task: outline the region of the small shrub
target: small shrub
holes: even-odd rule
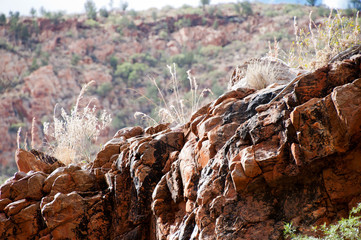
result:
[[[124,28],[132,29],[136,29],[136,25],[135,25],[134,21],[128,19],[128,17],[124,16],[123,16],[119,22],[119,26],[121,29]]]
[[[129,62],[125,62],[123,63],[118,65],[115,74],[116,77],[120,77],[127,85],[131,86],[135,86],[139,83],[142,76],[147,69],[146,65],[142,63],[135,63],[133,64]]]
[[[325,224],[320,227],[312,227],[312,232],[316,235],[323,236],[319,238],[300,234],[297,234],[297,230],[295,226],[291,223],[285,223],[284,226],[284,232],[283,230],[284,235],[287,239],[304,240],[319,240],[323,239],[330,240],[339,240],[343,239],[354,240],[360,239],[361,221],[361,216],[358,216],[361,210],[361,205],[359,202],[358,206],[352,209],[349,214],[349,217],[346,219],[343,218],[336,223],[328,226]]]
[[[206,45],[208,46],[201,47],[200,50],[200,54],[204,56],[211,57],[217,57],[219,53],[222,49],[222,47],[213,45]]]
[[[152,18],[154,22],[157,21],[158,15],[157,17],[157,12],[156,11],[152,11]]]
[[[29,71],[32,72],[38,69],[39,67],[38,62],[37,64],[37,59],[35,58],[33,58],[31,66],[29,67]]]
[[[186,53],[181,53],[173,56],[170,61],[177,64],[178,66],[182,67],[186,67],[190,68],[190,66],[194,63],[196,63],[196,60],[194,55],[193,52],[184,52]]]
[[[147,97],[141,94],[144,97],[154,106],[158,114],[157,119],[153,118],[148,115],[141,112],[136,112],[134,115],[135,118],[141,119],[154,124],[164,123],[179,124],[185,124],[189,120],[191,116],[199,107],[201,100],[205,95],[208,92],[212,93],[210,89],[204,89],[199,93],[198,85],[195,78],[191,75],[190,71],[187,71],[190,87],[190,91],[186,94],[182,96],[180,93],[180,87],[179,82],[177,77],[176,66],[174,63],[173,66],[167,66],[171,75],[171,87],[170,91],[165,92],[161,90],[158,84],[155,79],[151,79],[155,88],[153,91],[158,91],[158,97],[159,101],[158,103]]]
[[[186,27],[190,27],[191,25],[191,19],[187,18],[182,18],[180,19],[174,24],[177,29],[180,29]]]
[[[76,66],[80,60],[80,57],[76,54],[72,54],[71,63],[71,65]]]
[[[279,70],[269,61],[256,60],[252,60],[247,65],[247,69],[241,69],[237,68],[237,75],[243,77],[236,84],[233,88],[243,87],[247,87],[255,89],[262,89],[273,83],[277,82],[281,74]]]
[[[49,137],[48,141],[50,149],[50,154],[51,154],[65,164],[85,162],[90,162],[93,151],[97,148],[94,144],[101,131],[110,125],[111,119],[110,115],[105,111],[97,117],[96,107],[90,108],[90,102],[82,109],[80,109],[79,103],[88,86],[94,82],[94,80],[83,87],[78,97],[74,107],[69,114],[62,108],[61,111],[61,118],[57,118],[54,114],[53,120],[52,129],[49,128],[50,124],[49,122],[44,122],[44,134]]]
[[[210,0],[200,0],[200,2],[202,6],[204,13],[206,9],[206,8],[207,7],[205,6],[210,4]]]
[[[100,8],[99,12],[100,16],[105,17],[103,18],[108,18],[109,14],[107,10],[105,9],[107,8],[102,7],[104,8]]]
[[[91,28],[98,27],[99,27],[99,23],[96,21],[92,19],[88,19],[84,22],[84,26],[85,25]]]
[[[91,0],[87,0],[84,5],[84,6],[88,19],[96,20],[96,7],[95,3]]]
[[[113,88],[112,84],[108,82],[104,83],[97,87],[96,91],[97,95],[98,95],[104,98],[105,97],[106,97]]]
[[[286,60],[291,66],[300,67],[313,70],[323,66],[329,62],[332,57],[348,48],[361,43],[361,38],[358,13],[355,18],[350,18],[342,16],[339,11],[333,18],[331,11],[329,18],[324,22],[322,24],[316,25],[312,18],[312,11],[309,16],[309,26],[308,30],[298,28],[295,17],[294,23],[296,40],[292,44],[291,50],[289,52],[288,59]]]
[[[114,71],[117,67],[118,61],[116,57],[115,56],[111,56],[110,60],[109,61],[110,65],[113,69]]]
[[[6,18],[5,14],[1,13],[0,16],[0,25],[5,25],[6,23]]]
[[[126,1],[121,0],[120,3],[120,7],[123,12],[125,12],[128,7],[128,2]]]
[[[244,16],[248,16],[253,15],[253,12],[251,3],[248,1],[244,1],[240,3],[240,6],[242,10],[241,13]]]
[[[159,38],[163,39],[164,40],[168,40],[169,36],[169,33],[165,30],[161,30],[159,33]]]
[[[25,127],[25,123],[21,122],[17,123],[15,123],[11,124],[8,130],[10,133],[17,133],[18,129],[24,127]]]

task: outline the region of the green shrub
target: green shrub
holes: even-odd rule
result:
[[[126,11],[126,10],[128,7],[128,2],[126,1],[121,0],[120,2],[120,6],[122,11]]]
[[[6,18],[5,14],[1,13],[0,16],[0,25],[5,25],[6,23]]]
[[[123,63],[118,65],[115,74],[116,77],[120,77],[126,84],[130,86],[134,86],[138,84],[143,75],[147,69],[146,65],[142,63],[135,63],[133,64],[129,62],[125,62]]]
[[[193,63],[197,63],[196,62],[193,52],[186,52],[184,53],[180,53],[182,54],[175,55],[172,57],[171,57],[170,61],[177,64],[180,67],[187,67],[189,68]]]
[[[357,204],[359,205],[350,211],[349,217],[346,219],[343,218],[336,223],[328,226],[325,224],[320,227],[312,227],[312,230],[315,235],[322,236],[321,238],[299,234],[298,234],[295,226],[291,223],[284,223],[284,236],[289,239],[302,240],[319,240],[323,239],[330,240],[343,240],[341,239],[355,240],[360,239],[361,221],[361,216],[358,216],[361,210],[361,204]]]
[[[80,60],[80,57],[76,54],[72,54],[71,63],[71,65],[76,66]]]
[[[156,11],[152,11],[152,17],[153,21],[157,21],[157,12]]]
[[[97,87],[96,91],[97,95],[98,95],[104,98],[105,97],[106,97],[113,88],[112,84],[108,82],[104,83]]]
[[[222,49],[222,47],[220,46],[210,45],[206,45],[208,46],[201,47],[199,51],[201,55],[209,57],[217,57],[219,53]]]
[[[17,133],[18,130],[21,126],[21,128],[25,127],[25,123],[21,122],[17,122],[19,123],[15,123],[11,124],[8,130],[10,133]]]
[[[202,4],[203,11],[205,11],[206,5],[209,5],[210,4],[210,0],[200,0],[201,6]]]
[[[113,69],[114,71],[117,67],[118,61],[116,57],[115,56],[111,56],[109,61],[110,65]]]
[[[96,20],[96,7],[95,3],[91,0],[87,0],[84,5],[85,11],[87,15],[88,19]]]
[[[161,30],[159,33],[159,37],[164,40],[168,40],[169,36],[169,35],[168,31],[164,30]]]
[[[253,12],[251,3],[248,1],[244,1],[240,3],[242,11],[242,15],[244,16],[248,16],[253,15]]]
[[[88,19],[84,22],[84,26],[85,25],[91,28],[98,27],[99,27],[99,23],[96,21],[92,19]]]
[[[123,16],[119,22],[118,24],[119,24],[120,29],[125,28],[132,29],[136,29],[136,26],[134,22],[135,21],[129,20],[127,16]]]
[[[266,9],[263,13],[264,16],[269,17],[274,17],[279,15],[279,12],[273,9]]]
[[[107,8],[102,7],[104,8],[100,8],[99,12],[100,16],[105,17],[103,18],[108,18],[109,14],[107,10],[105,9]]]
[[[174,23],[176,24],[174,24],[177,29],[180,29],[186,27],[190,27],[191,25],[191,19],[187,18],[181,18],[176,22]]]
[[[350,47],[361,43],[361,34],[358,15],[354,18],[346,17],[337,12],[335,16],[330,15],[328,19],[321,24],[317,25],[314,22],[310,13],[309,21],[310,21],[308,30],[298,28],[295,22],[296,41],[293,42],[286,61],[292,66],[297,67],[302,67],[310,70],[314,70],[327,64],[334,56]]]
[[[139,53],[133,54],[130,58],[130,59],[132,63],[144,63],[152,67],[155,67],[158,61],[152,56],[147,52],[148,53]]]
[[[38,62],[37,64],[37,59],[35,58],[33,58],[31,66],[29,67],[29,71],[32,72],[38,69],[39,67]]]

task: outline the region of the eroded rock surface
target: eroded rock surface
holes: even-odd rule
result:
[[[144,129],[139,127],[122,129],[100,151],[91,166],[83,167],[72,165],[55,169],[39,166],[47,171],[20,164],[19,169],[28,173],[19,172],[0,187],[0,235],[2,239],[201,239],[282,239],[283,222],[291,222],[304,228],[316,224],[329,223],[346,216],[349,210],[361,200],[361,64],[361,55],[346,61],[327,66],[303,77],[279,100],[267,105],[282,88],[272,87],[257,91],[252,89],[240,88],[229,92],[196,112],[189,123],[174,130],[165,125]],[[36,160],[30,153],[18,150],[19,162]]]

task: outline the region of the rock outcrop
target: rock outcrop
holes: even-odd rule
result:
[[[361,201],[361,77],[361,55],[324,67],[303,77],[278,101],[268,104],[283,87],[273,87],[256,91],[252,89],[240,88],[226,93],[194,114],[188,124],[173,129],[165,124],[145,129],[139,127],[122,129],[105,145],[91,165],[83,168],[73,165],[60,167],[46,172],[39,171],[19,172],[0,187],[0,237],[4,239],[282,239],[283,223],[291,221],[302,230],[311,225],[329,223],[346,216],[351,207]],[[30,157],[31,153],[21,153]]]

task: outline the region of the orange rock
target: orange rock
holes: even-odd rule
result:
[[[49,165],[39,160],[31,153],[22,149],[17,149],[16,153],[15,154],[15,160],[19,171],[27,173],[27,172],[32,171],[41,171],[46,172],[49,167]]]

